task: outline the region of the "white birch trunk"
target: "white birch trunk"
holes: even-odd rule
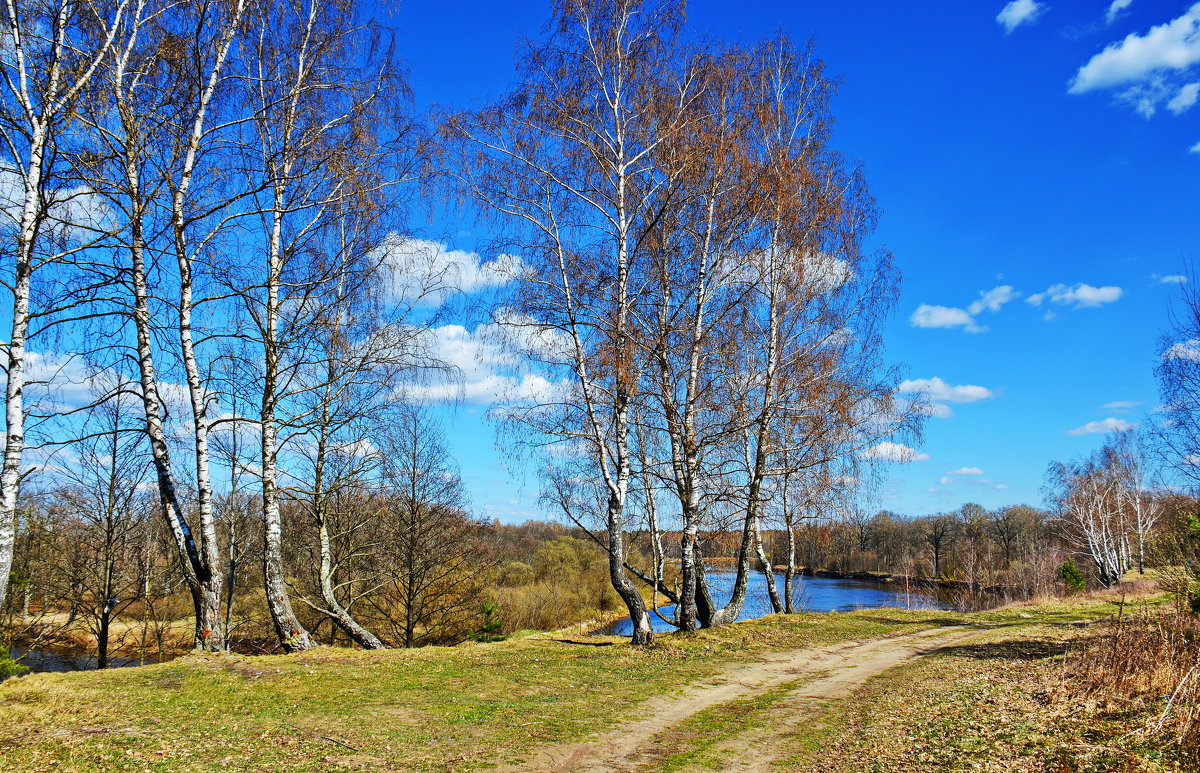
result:
[[[14,155],[9,162],[22,178],[22,211],[12,252],[14,263],[10,336],[6,348],[6,391],[4,456],[0,474],[0,610],[5,606],[15,543],[16,516],[25,440],[24,390],[26,383],[26,364],[36,244],[46,212],[44,184],[47,148],[79,95],[110,51],[128,1],[115,2],[109,26],[101,30],[92,51],[80,52],[70,33],[76,7],[68,0],[60,0],[55,10],[45,9],[50,19],[40,19],[48,28],[34,32],[21,25],[38,24],[36,9],[18,8],[17,0],[6,0],[5,21],[11,68],[4,76],[13,123],[0,129],[6,145]],[[31,71],[27,39],[31,34],[46,35],[50,43],[47,69],[43,72]],[[25,137],[27,144],[22,155],[16,138]],[[35,81],[42,86],[39,97],[34,96],[38,91]]]

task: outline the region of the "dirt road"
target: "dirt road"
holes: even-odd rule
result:
[[[655,770],[655,761],[670,753],[677,740],[673,731],[681,722],[706,709],[785,687],[786,693],[777,703],[769,728],[754,728],[720,742],[714,750],[721,754],[725,769],[757,772],[770,770],[779,742],[821,710],[823,702],[846,696],[870,678],[904,662],[973,635],[973,631],[956,625],[870,641],[849,641],[827,647],[805,649],[771,655],[758,662],[733,665],[716,676],[689,687],[680,695],[654,697],[641,705],[636,713],[639,717],[590,741],[546,747],[525,763],[499,768],[503,771],[549,771],[555,773],[593,773]]]

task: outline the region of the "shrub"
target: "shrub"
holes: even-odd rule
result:
[[[23,675],[29,672],[29,667],[22,664],[13,659],[7,648],[0,646],[0,682],[10,677]]]
[[[500,606],[493,602],[487,602],[482,605],[480,610],[483,615],[483,621],[478,629],[470,636],[474,641],[486,643],[501,641],[507,638],[501,633],[504,627],[504,621],[497,616]]]
[[[1067,592],[1071,594],[1083,591],[1086,585],[1085,579],[1082,573],[1074,563],[1072,559],[1068,558],[1058,569],[1059,576],[1065,584]]]

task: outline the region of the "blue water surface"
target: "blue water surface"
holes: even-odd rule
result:
[[[865,582],[856,580],[800,576],[793,581],[797,609],[808,612],[846,611],[865,608],[946,609],[950,606],[942,602],[928,588],[906,589],[902,584]],[[750,577],[747,595],[739,620],[756,619],[773,613],[763,574],[755,571]],[[706,575],[714,603],[722,605],[731,597],[735,573],[709,570]],[[633,631],[631,619],[627,617],[595,632],[610,635],[631,635]],[[652,626],[655,631],[675,630],[672,626],[652,614]],[[662,615],[670,620],[676,611],[674,604],[659,608]],[[783,591],[784,578],[781,572],[775,578],[781,595]]]

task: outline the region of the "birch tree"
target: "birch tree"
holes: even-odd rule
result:
[[[400,409],[403,385],[413,378],[413,371],[434,362],[424,347],[423,330],[406,322],[404,318],[381,317],[373,301],[363,301],[360,293],[340,293],[338,302],[326,310],[324,327],[319,334],[320,351],[300,380],[303,386],[297,402],[305,419],[297,426],[305,442],[297,453],[304,461],[296,466],[289,494],[305,509],[316,532],[315,569],[320,601],[304,600],[365,649],[383,648],[383,641],[350,611],[354,604],[368,598],[388,583],[385,542],[387,499],[368,492],[380,485],[380,471],[387,469],[387,453],[379,448],[381,439],[389,436],[390,424],[409,419]]]
[[[1150,486],[1147,471],[1147,459],[1143,449],[1143,442],[1137,430],[1129,429],[1115,432],[1109,444],[1114,472],[1121,480],[1120,493],[1134,533],[1137,569],[1141,575],[1145,573],[1147,547],[1161,512],[1159,498]]]
[[[1171,330],[1162,337],[1159,348],[1160,360],[1155,370],[1162,402],[1163,421],[1155,423],[1152,433],[1157,454],[1184,484],[1194,488],[1200,481],[1200,292],[1192,275],[1187,283],[1180,286],[1184,292],[1171,313]]]
[[[128,278],[117,310],[135,328],[132,358],[136,363],[145,424],[159,496],[195,608],[195,647],[213,652],[226,649],[221,614],[223,575],[214,507],[210,444],[215,394],[208,381],[208,359],[200,344],[210,340],[206,329],[196,336],[197,312],[217,302],[205,290],[205,268],[221,261],[213,251],[238,213],[231,206],[244,194],[222,185],[223,172],[218,157],[237,118],[236,111],[224,110],[232,84],[227,70],[247,13],[247,0],[230,3],[207,2],[181,3],[140,2],[116,38],[114,54],[102,71],[102,86],[83,118],[102,150],[86,170],[91,189],[106,200],[122,221],[116,244],[124,259],[115,274]],[[168,406],[164,396],[176,393],[168,376],[181,369],[182,397],[190,411],[189,442],[182,461],[173,460]],[[195,483],[195,508],[180,493],[189,478]]]
[[[54,203],[64,194],[56,186],[62,175],[60,145],[68,144],[68,125],[83,92],[111,52],[114,39],[130,6],[129,0],[15,2],[5,2],[0,63],[0,143],[3,160],[5,236],[3,277],[11,328],[4,349],[6,389],[4,459],[0,474],[0,593],[0,606],[5,602],[13,552],[17,503],[26,438],[26,389],[31,323],[54,312],[52,303],[34,307],[35,280],[61,261],[64,256],[44,242]]]
[[[633,643],[649,644],[652,634],[645,603],[626,570],[627,507],[633,482],[632,415],[646,365],[635,322],[647,264],[647,241],[673,190],[654,157],[663,143],[682,132],[692,114],[698,87],[695,77],[674,67],[684,52],[679,41],[682,4],[639,0],[562,0],[556,3],[546,40],[526,46],[519,64],[520,84],[494,106],[476,113],[452,116],[445,124],[445,135],[458,146],[460,163],[454,172],[463,190],[506,228],[511,253],[519,255],[527,270],[505,321],[516,339],[537,343],[520,347],[562,389],[507,412],[508,419],[545,440],[559,440],[584,449],[606,489],[606,537],[611,580],[634,620]]]
[[[373,30],[357,21],[358,5],[338,0],[296,0],[266,7],[254,19],[255,37],[246,75],[255,105],[255,151],[248,165],[261,181],[262,194],[257,197],[265,263],[253,271],[249,289],[240,292],[260,353],[260,412],[265,574],[268,604],[278,634],[288,649],[305,649],[311,643],[291,608],[282,566],[279,466],[283,427],[303,420],[281,413],[304,365],[318,357],[324,315],[339,313],[338,300],[362,291],[378,275],[380,252],[347,253],[337,235],[349,211],[366,218],[397,201],[383,194],[404,183],[419,151],[406,143],[413,131],[402,107],[408,93],[392,62],[390,47],[376,40]]]
[[[859,484],[857,456],[872,443],[912,428],[917,416],[895,404],[896,369],[884,365],[880,325],[895,304],[898,279],[888,252],[868,252],[862,247],[875,222],[874,205],[860,173],[831,148],[829,100],[833,87],[811,50],[799,49],[782,37],[748,50],[738,109],[754,118],[740,136],[739,156],[749,159],[745,200],[750,201],[751,214],[725,213],[735,232],[746,232],[740,248],[753,259],[734,276],[737,304],[718,317],[729,331],[714,338],[727,354],[714,361],[706,377],[723,386],[717,403],[725,413],[725,426],[736,428],[736,452],[725,468],[727,484],[742,509],[733,595],[723,607],[711,609],[702,623],[719,626],[740,616],[754,554],[768,570],[765,576],[773,605],[783,608],[759,533],[768,498],[782,494],[779,477],[808,476],[799,486],[814,496],[831,485],[846,487]]]
[[[1129,566],[1131,554],[1129,540],[1131,531],[1121,491],[1123,483],[1112,464],[1113,456],[1103,448],[1086,459],[1072,463],[1052,463],[1048,473],[1050,495],[1065,526],[1065,536],[1070,544],[1090,559],[1098,582],[1105,587],[1118,583]]]
[[[647,375],[648,406],[642,417],[664,436],[669,455],[664,476],[678,501],[681,520],[681,585],[677,623],[684,631],[698,628],[697,584],[701,576],[697,538],[704,518],[704,500],[721,496],[719,465],[722,447],[732,441],[741,425],[722,408],[737,358],[730,356],[744,341],[739,334],[744,325],[744,287],[734,279],[747,270],[747,246],[742,236],[753,229],[756,196],[753,170],[744,162],[747,130],[753,111],[744,75],[752,63],[744,53],[736,50],[712,57],[699,57],[693,66],[703,85],[687,130],[663,146],[656,156],[666,179],[676,181],[676,201],[663,209],[654,232],[653,295],[647,299],[645,315],[654,325],[642,335],[654,361]]]

